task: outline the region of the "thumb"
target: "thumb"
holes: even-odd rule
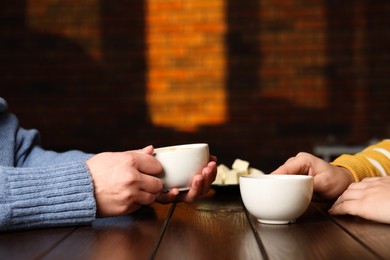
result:
[[[143,153],[151,155],[152,154],[153,154],[154,149],[153,145],[149,145],[141,149],[135,150],[135,152]]]

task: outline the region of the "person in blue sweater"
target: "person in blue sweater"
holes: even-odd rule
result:
[[[119,152],[105,152],[97,154],[89,154],[75,150],[60,153],[43,149],[40,145],[39,134],[37,130],[28,130],[20,127],[17,117],[8,111],[7,102],[0,97],[0,231],[9,230],[39,228],[56,226],[83,225],[89,224],[98,217],[104,217],[124,215],[135,211],[144,205],[150,205],[156,201],[162,203],[169,203],[177,200],[187,202],[191,202],[209,191],[211,184],[215,178],[217,170],[216,158],[211,156],[210,161],[200,174],[194,177],[189,192],[182,194],[176,189],[172,189],[168,192],[162,192],[163,186],[162,181],[154,176],[162,171],[161,165],[153,155],[153,146],[148,146],[139,150]]]

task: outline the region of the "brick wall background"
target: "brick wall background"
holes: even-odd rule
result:
[[[311,151],[315,145],[325,143],[330,139],[346,144],[366,144],[369,140],[390,137],[390,76],[390,3],[386,1],[364,1],[248,0],[244,1],[224,0],[209,1],[203,0],[90,0],[76,1],[54,0],[15,0],[3,2],[0,11],[0,95],[7,99],[11,111],[18,115],[23,127],[40,129],[44,146],[49,149],[62,150],[74,148],[90,152],[139,148],[150,143],[156,146],[193,142],[208,142],[220,161],[229,164],[237,157],[248,160],[255,166],[268,171],[299,151]]]

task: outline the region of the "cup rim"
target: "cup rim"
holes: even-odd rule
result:
[[[182,144],[166,146],[155,148],[154,147],[154,151],[155,153],[160,151],[162,150],[176,148],[188,148],[186,147],[195,148],[199,148],[206,147],[209,145],[206,143],[189,143],[187,144]],[[178,150],[173,150],[171,151],[165,151],[168,152],[174,152]]]
[[[240,179],[253,179],[270,181],[273,180],[299,180],[304,179],[302,180],[309,179],[313,179],[313,176],[306,175],[288,174],[265,174],[263,175],[246,175],[240,176]]]

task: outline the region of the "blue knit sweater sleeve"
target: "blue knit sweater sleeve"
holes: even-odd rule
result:
[[[96,208],[92,179],[85,161],[93,155],[78,151],[71,151],[59,153],[42,149],[39,144],[39,135],[37,131],[21,129],[15,116],[7,112],[7,103],[0,97],[0,230],[8,230],[58,226],[90,224],[95,218]]]

